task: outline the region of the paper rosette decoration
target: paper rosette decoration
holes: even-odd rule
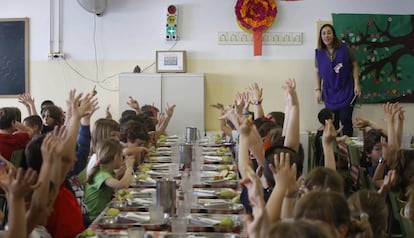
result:
[[[254,55],[258,56],[262,55],[262,33],[270,27],[273,23],[277,13],[277,8],[276,4],[274,0],[238,0],[235,6],[235,12],[237,19],[238,23],[242,29],[249,33],[253,33]]]

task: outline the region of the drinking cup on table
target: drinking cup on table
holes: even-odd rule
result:
[[[201,160],[196,160],[192,161],[192,163],[191,167],[192,171],[200,172],[199,171],[201,170],[201,166],[202,162]]]
[[[172,217],[171,220],[171,229],[172,233],[186,233],[187,229],[187,218],[185,217]]]
[[[144,238],[145,234],[145,229],[142,227],[131,227],[127,229],[128,235],[129,238]]]
[[[154,224],[158,224],[162,223],[164,216],[164,208],[161,206],[151,206],[150,208],[149,206],[150,222]]]
[[[190,206],[195,205],[197,205],[198,201],[198,197],[197,193],[193,191],[188,191],[190,192],[185,192],[184,195],[184,202],[190,204]]]
[[[201,182],[200,170],[196,171],[191,171],[190,174],[190,179],[192,180],[193,184],[200,184]]]
[[[169,173],[172,178],[173,176],[173,178],[178,176],[179,174],[179,169],[178,164],[176,164],[172,163],[174,164],[169,164]]]
[[[184,217],[188,216],[191,212],[191,203],[189,203],[185,201],[177,205],[177,211],[176,213],[178,217]]]

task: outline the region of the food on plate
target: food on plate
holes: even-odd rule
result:
[[[158,161],[157,157],[149,157],[149,161],[152,162],[157,162]]]
[[[120,212],[120,210],[115,208],[110,208],[106,211],[106,215],[109,216],[117,216]]]
[[[149,150],[150,153],[156,153],[157,151],[157,150],[155,146],[151,146]]]
[[[222,180],[225,178],[223,176],[219,175],[214,175],[213,179],[216,180]]]
[[[233,197],[237,196],[237,194],[234,190],[228,189],[224,189],[220,191],[220,196],[225,197],[229,197],[233,198]]]
[[[223,147],[221,147],[216,150],[216,155],[223,155],[228,152],[227,149],[228,148]]]
[[[232,227],[234,226],[234,224],[233,220],[229,217],[226,217],[224,218],[220,221],[219,226],[223,226]]]
[[[150,164],[142,164],[137,167],[138,171],[145,172],[150,171],[152,169],[152,165]]]
[[[237,178],[237,174],[235,173],[229,173],[226,178],[230,180],[236,180]]]
[[[221,180],[223,179],[228,175],[229,171],[225,169],[226,170],[221,170],[219,174],[214,176],[214,180]]]
[[[77,237],[81,238],[92,237],[96,235],[95,231],[93,231],[93,230],[89,228],[85,230],[78,236]]]
[[[232,157],[228,156],[223,156],[222,159],[222,161],[228,163],[232,162]]]
[[[115,199],[118,201],[122,201],[127,200],[133,198],[132,193],[131,195],[128,189],[119,189],[115,194]]]
[[[353,145],[354,143],[354,141],[350,138],[349,137],[346,139],[346,143],[350,145]]]
[[[227,165],[220,165],[216,168],[220,171],[224,170],[228,170],[231,168]]]
[[[142,173],[138,175],[138,180],[146,180],[149,176],[146,174]]]
[[[157,144],[165,144],[167,140],[167,137],[165,135],[161,135],[158,137]]]
[[[240,195],[235,196],[233,199],[232,197],[232,202],[238,204],[242,203],[241,202],[240,199]]]

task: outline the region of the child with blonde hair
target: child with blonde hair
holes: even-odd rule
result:
[[[88,208],[91,220],[95,219],[104,209],[111,200],[115,189],[119,189],[128,187],[131,181],[132,177],[134,161],[135,161],[134,157],[126,157],[125,162],[126,169],[122,178],[118,180],[114,171],[120,168],[123,162],[122,159],[122,145],[117,141],[112,139],[108,139],[98,143],[96,152],[97,158],[97,164],[92,169],[87,179],[86,192],[86,197],[85,202]]]

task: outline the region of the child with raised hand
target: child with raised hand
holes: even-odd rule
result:
[[[268,217],[267,212],[265,208],[265,202],[263,196],[263,190],[261,182],[259,176],[253,173],[249,173],[247,177],[243,179],[239,182],[247,188],[249,201],[253,211],[253,216],[247,214],[246,216],[247,232],[249,236],[253,238],[256,237],[262,237],[266,231],[268,226]]]
[[[123,162],[122,159],[122,145],[116,140],[109,139],[98,143],[97,148],[97,163],[88,176],[86,188],[86,197],[85,201],[89,211],[90,219],[93,220],[100,214],[111,200],[114,193],[114,190],[128,187],[132,180],[133,166],[135,161],[134,157],[130,156],[125,159],[126,170],[122,178],[118,180],[115,174],[115,170],[120,168]]]
[[[38,188],[40,184],[37,181],[37,172],[29,168],[25,173],[21,167],[16,171],[11,167],[7,170],[4,166],[0,166],[0,187],[5,191],[8,204],[9,213],[8,214],[8,229],[6,232],[4,237],[9,238],[23,238],[27,237],[26,215],[25,202],[25,198],[29,193]]]

